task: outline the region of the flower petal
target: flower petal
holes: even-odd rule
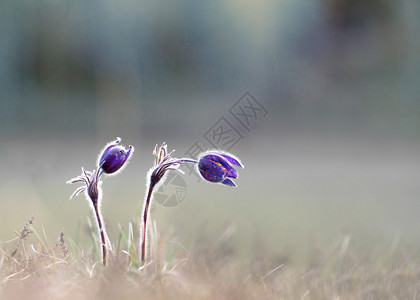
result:
[[[212,182],[220,182],[225,179],[228,174],[228,170],[225,168],[224,164],[220,163],[220,157],[213,155],[206,155],[202,157],[201,157],[198,164],[198,168],[200,173],[204,178],[205,179]]]
[[[238,177],[238,174],[236,170],[224,156],[215,152],[212,153],[207,155],[213,160],[223,165],[228,171],[227,177],[236,178]]]
[[[243,168],[243,166],[239,160],[239,159],[230,154],[222,153],[219,154],[224,157],[226,159],[231,163],[240,167]]]
[[[236,185],[233,181],[228,178],[227,178],[220,183],[230,186],[235,186],[236,188]]]
[[[102,154],[99,163],[99,167],[101,167],[104,163],[108,154],[110,153],[111,149],[118,145],[120,142],[121,140],[118,136],[117,139],[115,141],[108,143],[104,150],[103,149]]]
[[[112,147],[108,147],[104,152],[100,160],[100,167],[103,169],[104,173],[111,174],[121,169],[128,159],[133,149],[131,145],[128,151],[123,147],[119,145],[115,145]]]

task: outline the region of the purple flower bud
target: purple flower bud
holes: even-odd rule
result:
[[[124,147],[119,144],[121,140],[119,137],[117,140],[108,144],[100,157],[99,162],[99,168],[101,168],[104,173],[109,174],[115,173],[123,167],[129,158],[131,154],[134,149],[130,144],[128,152]]]
[[[203,178],[211,182],[221,183],[227,185],[232,186],[236,186],[233,181],[228,178],[237,178],[238,174],[236,170],[232,165],[235,165],[243,168],[243,166],[237,158],[230,154],[218,151],[210,151],[202,154],[199,159],[198,164],[198,169]]]

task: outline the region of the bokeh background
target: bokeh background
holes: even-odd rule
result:
[[[367,249],[402,246],[419,247],[420,95],[420,1],[352,0],[175,1],[1,1],[0,9],[0,246],[4,245],[33,213],[36,223],[53,241],[64,227],[65,236],[89,247],[90,234],[86,228],[90,211],[82,196],[69,201],[68,197],[76,187],[64,183],[79,174],[81,166],[94,170],[98,153],[106,143],[120,136],[124,145],[134,144],[136,151],[124,172],[104,180],[103,212],[113,242],[118,239],[118,223],[124,228],[136,221],[145,191],[145,174],[154,161],[151,153],[155,144],[165,141],[181,157],[198,140],[204,148],[212,147],[203,136],[223,116],[244,136],[230,150],[246,164],[234,188],[198,182],[194,175],[186,175],[187,195],[182,203],[174,207],[154,206],[152,213],[159,234],[169,236],[190,250],[228,237],[233,257],[245,260],[265,252],[297,264],[306,263],[308,253],[318,246],[325,248],[343,235],[351,236],[350,245]],[[247,131],[228,111],[247,91],[268,111],[266,115],[253,118]]]

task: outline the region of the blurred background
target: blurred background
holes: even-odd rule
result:
[[[325,248],[342,235],[350,235],[352,245],[369,248],[403,245],[419,246],[420,98],[420,40],[420,1],[348,0],[178,1],[174,2],[152,1],[5,1],[0,5],[0,247],[35,213],[35,226],[44,225],[47,235],[54,241],[63,227],[66,237],[76,240],[79,224],[85,229],[90,212],[83,196],[68,200],[76,186],[65,185],[67,180],[80,174],[80,167],[95,169],[97,156],[104,145],[119,135],[125,147],[132,143],[136,149],[128,167],[118,176],[104,179],[103,213],[113,242],[118,240],[118,224],[125,228],[139,213],[145,191],[145,175],[153,162],[152,151],[155,144],[165,141],[178,157],[187,155],[196,142],[204,149],[217,147],[230,151],[241,158],[246,167],[236,181],[237,189],[199,182],[195,176],[186,174],[187,196],[175,207],[155,205],[152,212],[159,234],[173,238],[190,250],[202,240],[213,241],[228,236],[235,257],[245,259],[265,251],[300,264],[315,244]],[[229,125],[235,141],[210,139],[221,124]],[[82,230],[79,243],[88,247],[89,233]]]

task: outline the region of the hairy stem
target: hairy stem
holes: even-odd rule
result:
[[[140,250],[139,248],[141,264],[144,264],[146,259],[148,246],[147,243],[147,230],[148,220],[150,212],[150,206],[152,199],[153,191],[154,187],[158,184],[168,170],[174,170],[184,163],[199,163],[195,160],[187,158],[177,159],[170,159],[167,155],[162,161],[157,157],[156,162],[154,169],[151,170],[148,192],[147,193],[144,203],[140,228]],[[166,153],[166,150],[163,151]]]
[[[150,185],[148,191],[144,204],[142,215],[141,233],[140,242],[141,262],[144,263],[146,258],[147,240],[147,226],[149,213],[150,209],[150,205],[152,197],[153,190],[155,186],[156,185]]]
[[[103,227],[103,223],[101,215],[99,210],[99,206],[98,203],[93,203],[95,214],[97,221],[101,239],[102,247],[102,261],[104,266],[106,265],[107,261],[107,254],[106,241],[106,237],[105,228]]]

